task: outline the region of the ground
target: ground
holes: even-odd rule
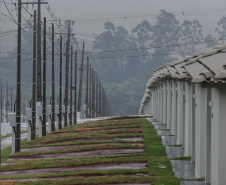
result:
[[[119,185],[123,184],[138,185],[142,184],[145,185],[179,185],[181,180],[175,177],[171,166],[170,159],[166,156],[165,147],[162,145],[161,138],[157,133],[152,124],[145,118],[139,116],[137,117],[119,117],[106,120],[93,121],[82,124],[66,127],[58,131],[53,132],[44,137],[28,142],[23,142],[21,152],[5,157],[7,165],[0,166],[0,184],[84,184],[96,184],[100,185],[115,184]],[[8,150],[3,151],[3,155],[7,156]]]

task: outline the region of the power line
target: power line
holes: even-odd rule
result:
[[[217,40],[201,41],[197,42],[185,43],[176,44],[168,45],[151,47],[141,48],[135,48],[120,50],[113,50],[105,51],[89,52],[85,52],[85,54],[94,53],[109,53],[122,52],[133,51],[142,50],[155,49],[159,49],[173,47],[177,47],[189,45],[194,45],[207,43],[214,42],[222,41],[226,40],[226,39],[219,39]],[[14,54],[18,54],[16,53],[4,52],[0,52],[0,54],[3,53]],[[32,54],[30,53],[21,53],[24,54]],[[58,54],[53,54],[56,55],[60,55]],[[52,55],[51,53],[48,55]]]

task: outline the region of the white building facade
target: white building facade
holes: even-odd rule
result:
[[[159,121],[167,125],[167,128],[171,130],[172,134],[177,136],[177,144],[181,144],[184,148],[185,156],[190,156],[194,165],[196,175],[198,178],[205,177],[206,183],[211,183],[211,185],[226,185],[226,179],[225,173],[226,169],[226,110],[226,46],[217,46],[212,49],[186,57],[184,59],[167,64],[159,68],[152,73],[147,81],[145,93],[141,102],[139,114],[151,114]]]

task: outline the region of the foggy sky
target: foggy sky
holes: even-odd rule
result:
[[[217,25],[217,21],[219,21],[222,16],[226,16],[225,11],[221,11],[224,7],[226,11],[226,2],[225,0],[153,0],[62,0],[48,0],[49,5],[56,17],[60,17],[62,21],[69,19],[76,21],[73,27],[73,32],[80,36],[79,41],[83,41],[84,37],[89,37],[90,41],[103,31],[103,24],[108,20],[112,21],[116,26],[120,25],[124,27],[129,31],[133,28],[140,22],[145,19],[146,19],[153,24],[155,23],[156,17],[161,9],[164,9],[175,14],[176,18],[182,23],[184,19],[192,20],[197,19],[203,25],[204,36],[210,33],[213,33]],[[0,31],[10,29],[16,26],[7,19],[1,15],[0,27]],[[51,18],[46,8],[42,4],[42,17],[47,15],[48,24],[51,24]],[[0,12],[7,13],[3,3],[0,3]],[[4,38],[0,38],[0,43],[4,42],[9,38],[14,38],[12,36]],[[143,16],[146,15],[153,15],[153,17],[144,17],[138,18],[137,16]],[[8,39],[7,44],[12,44]],[[25,14],[26,19],[30,17]],[[126,19],[117,17],[128,17]],[[30,7],[31,12],[34,10]],[[134,19],[130,16],[135,16]],[[92,19],[99,19],[95,21]],[[14,40],[13,43],[17,44]],[[192,14],[186,14],[190,12]],[[184,16],[182,13],[183,10]],[[212,13],[205,13],[210,12]]]

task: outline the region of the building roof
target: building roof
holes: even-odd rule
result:
[[[154,86],[155,82],[161,82],[164,78],[175,79],[184,79],[189,80],[193,83],[208,83],[212,82],[217,83],[221,82],[222,83],[226,83],[226,45],[220,45],[213,48],[199,53],[195,53],[190,56],[187,56],[183,59],[178,60],[167,64],[165,64],[157,69],[152,73],[147,81],[146,86],[145,93],[142,99],[140,109],[141,114],[146,104],[149,102],[151,93],[152,93]]]

